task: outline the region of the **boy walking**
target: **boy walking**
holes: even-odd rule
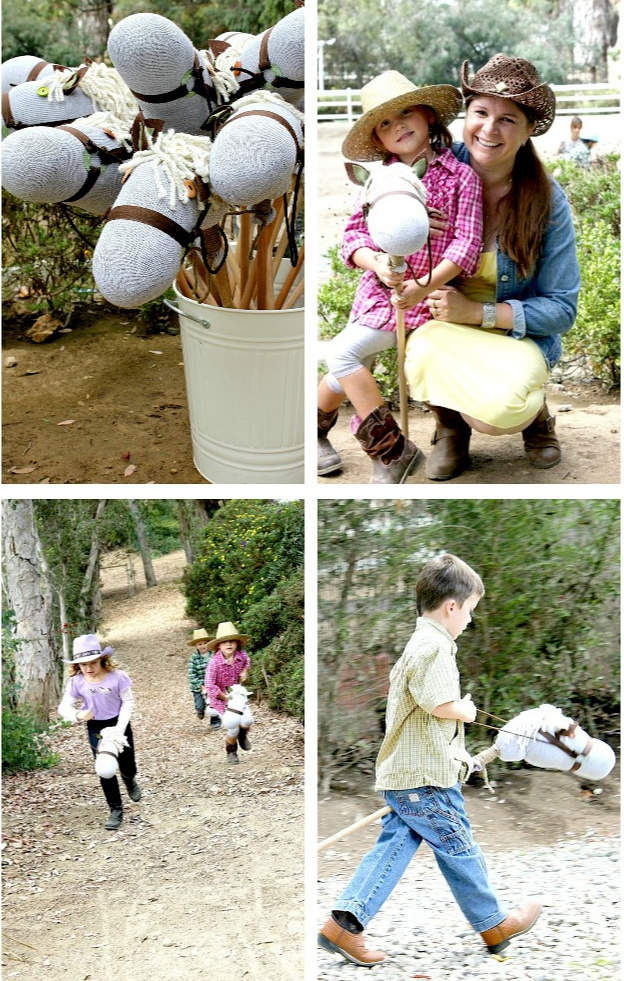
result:
[[[383,818],[381,835],[373,848],[363,859],[319,934],[319,945],[356,965],[370,967],[385,960],[384,952],[367,949],[363,932],[395,887],[422,841],[429,845],[458,905],[476,932],[480,933],[490,953],[497,954],[507,947],[509,939],[529,931],[539,916],[542,904],[532,901],[515,913],[507,913],[492,890],[481,849],[473,840],[459,783],[468,773],[463,724],[473,722],[477,711],[470,694],[461,695],[455,640],[471,622],[471,615],[485,591],[481,579],[465,562],[448,553],[427,562],[416,584],[418,618],[415,631],[390,675],[385,734],[376,763],[376,789],[382,792],[392,811]]]
[[[189,660],[188,669],[189,684],[194,703],[194,708],[199,719],[203,720],[205,716],[206,704],[205,696],[206,692],[204,682],[207,666],[212,656],[212,651],[209,646],[212,639],[203,628],[194,630],[192,639],[186,642],[194,650]],[[220,719],[211,717],[210,722],[211,728],[220,728]]]

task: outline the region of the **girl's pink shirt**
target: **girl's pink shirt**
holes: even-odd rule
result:
[[[427,192],[427,207],[439,209],[448,217],[448,230],[441,235],[431,236],[431,260],[433,269],[445,258],[460,266],[464,276],[469,277],[476,273],[482,249],[483,224],[482,211],[482,186],[479,178],[469,166],[458,161],[449,149],[443,149],[431,162],[422,180]],[[349,321],[371,328],[396,331],[396,312],[389,299],[390,290],[382,284],[372,270],[365,270],[359,282]],[[343,237],[342,256],[348,268],[357,268],[351,257],[358,248],[366,247],[378,251],[368,232],[362,209],[358,207],[347,223]],[[405,278],[426,279],[429,269],[427,245],[407,258],[408,270]],[[432,319],[425,300],[405,311],[405,327],[409,332]],[[398,158],[393,157],[387,163],[397,162]]]
[[[205,686],[210,706],[221,714],[225,711],[226,703],[217,697],[219,692],[225,693],[228,686],[239,683],[240,676],[250,665],[250,659],[246,651],[236,651],[232,664],[227,663],[220,649],[217,650],[208,664],[205,677]]]

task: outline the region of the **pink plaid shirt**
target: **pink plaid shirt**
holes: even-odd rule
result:
[[[236,651],[231,665],[227,663],[219,647],[208,663],[205,678],[205,686],[210,706],[221,714],[225,712],[226,702],[216,696],[220,692],[225,694],[227,687],[239,683],[241,673],[250,667],[250,656],[244,651]]]
[[[480,179],[468,165],[459,162],[450,150],[444,148],[430,164],[422,180],[427,192],[427,208],[437,208],[448,217],[449,227],[443,235],[431,237],[432,268],[436,267],[444,258],[460,266],[465,276],[472,276],[476,272],[482,248],[482,196]],[[396,312],[389,299],[390,290],[381,283],[373,271],[365,270],[358,285],[349,321],[368,327],[392,331],[396,331]],[[356,268],[352,257],[357,248],[366,247],[378,251],[368,232],[360,205],[348,221],[343,235],[342,256],[348,268]],[[429,268],[427,245],[407,259],[406,279],[416,278],[426,280]],[[429,308],[424,300],[405,312],[405,331],[411,331],[431,319]],[[395,162],[399,158],[393,157],[387,163]]]

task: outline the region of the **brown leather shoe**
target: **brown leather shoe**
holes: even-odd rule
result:
[[[392,413],[385,403],[371,412],[362,422],[358,416],[354,416],[351,422],[351,427],[357,440],[372,461],[372,475],[369,482],[375,484],[400,484],[424,462],[424,456],[419,448],[403,435]]]
[[[426,476],[432,480],[447,480],[458,476],[470,466],[469,445],[471,434],[471,429],[458,412],[447,408],[430,405],[429,407],[436,419],[436,427],[432,441],[433,450],[428,454],[426,469]]]
[[[370,967],[383,962],[386,958],[382,952],[366,949],[364,933],[360,932],[355,934],[340,926],[333,917],[330,917],[318,935],[318,944],[327,951],[339,954],[351,963],[360,966]]]
[[[507,916],[500,924],[481,933],[482,938],[491,954],[498,954],[507,947],[511,938],[521,935],[529,931],[538,919],[543,905],[536,901],[532,901],[521,909]]]
[[[562,457],[560,445],[555,433],[555,418],[550,415],[546,402],[536,419],[522,432],[524,446],[530,465],[540,469],[548,469],[560,463]]]

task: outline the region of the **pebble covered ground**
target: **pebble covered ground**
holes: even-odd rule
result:
[[[533,897],[543,900],[543,913],[532,931],[510,943],[504,961],[490,956],[461,915],[428,849],[424,846],[389,899],[366,931],[369,948],[385,951],[388,959],[382,964],[370,969],[354,966],[341,957],[318,950],[318,981],[362,981],[366,978],[394,981],[415,977],[428,981],[487,981],[498,978],[508,981],[618,981],[620,974],[620,938],[619,929],[620,845],[618,837],[597,838],[591,832],[580,839],[560,841],[551,846],[520,851],[498,852],[487,860],[495,889],[511,911]],[[324,879],[318,884],[318,922],[321,927],[349,878],[345,874]]]

